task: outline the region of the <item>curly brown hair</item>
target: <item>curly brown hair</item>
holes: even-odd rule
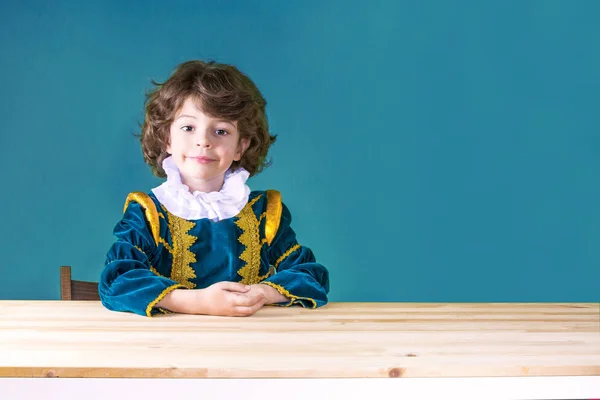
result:
[[[168,157],[167,149],[170,136],[170,126],[187,98],[192,97],[205,113],[215,118],[220,118],[230,121],[237,121],[239,136],[239,140],[248,139],[249,145],[239,161],[233,161],[232,169],[244,168],[253,176],[261,171],[270,164],[266,158],[269,148],[276,140],[276,135],[270,135],[265,109],[267,102],[251,79],[234,66],[210,61],[191,60],[178,65],[168,79],[162,84],[152,80],[156,87],[147,93],[145,104],[145,117],[139,137],[144,158],[156,176],[163,178],[167,176],[162,167],[163,160]]]

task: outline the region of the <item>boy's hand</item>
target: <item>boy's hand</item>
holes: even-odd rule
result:
[[[197,289],[193,290],[183,289],[177,289],[172,291],[159,302],[157,306],[170,310],[177,313],[196,314],[205,314],[219,316],[250,316],[260,309],[265,303],[267,299],[262,292],[252,292],[250,287],[240,283],[223,281],[216,283],[204,289]]]
[[[271,286],[263,284],[254,284],[256,285],[251,285],[251,289],[249,293],[253,294],[257,293],[261,293],[265,296],[266,300],[265,304],[284,303],[289,302],[290,299],[280,294],[276,289]]]
[[[257,312],[265,303],[267,299],[263,293],[254,291],[248,286],[240,283],[232,282],[218,282],[206,288],[197,291],[197,301],[204,313],[212,315],[225,316],[249,316]]]

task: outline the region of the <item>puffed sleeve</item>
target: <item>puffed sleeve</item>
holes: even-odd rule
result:
[[[185,287],[172,280],[154,273],[151,267],[157,250],[157,246],[151,228],[151,224],[147,219],[148,214],[138,202],[132,201],[127,206],[122,218],[115,227],[113,232],[117,239],[110,247],[106,257],[105,266],[101,274],[99,285],[99,291],[101,302],[108,310],[130,312],[150,317],[158,313],[168,311],[156,307],[157,303],[172,290]],[[158,224],[158,218],[151,223]]]
[[[329,274],[327,269],[317,262],[311,249],[298,243],[295,233],[291,226],[292,217],[286,205],[282,203],[281,217],[277,233],[268,249],[269,262],[275,269],[275,273],[261,282],[275,288],[283,295],[291,300],[287,303],[280,303],[276,305],[288,306],[298,304],[308,308],[316,308],[327,304],[328,300],[327,295],[329,291]]]

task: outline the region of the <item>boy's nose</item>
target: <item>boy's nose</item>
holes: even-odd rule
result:
[[[210,141],[208,137],[208,135],[204,135],[201,134],[197,135],[196,144],[197,146],[206,148],[210,147]]]

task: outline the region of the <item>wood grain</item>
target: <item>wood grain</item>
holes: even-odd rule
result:
[[[183,315],[169,315],[152,318],[108,311],[95,301],[0,301],[0,377],[88,377],[241,378],[467,377],[522,376],[579,376],[600,375],[600,308],[598,304],[566,303],[495,303],[491,304],[425,303],[332,303],[319,309],[265,307],[253,317],[239,318]]]

